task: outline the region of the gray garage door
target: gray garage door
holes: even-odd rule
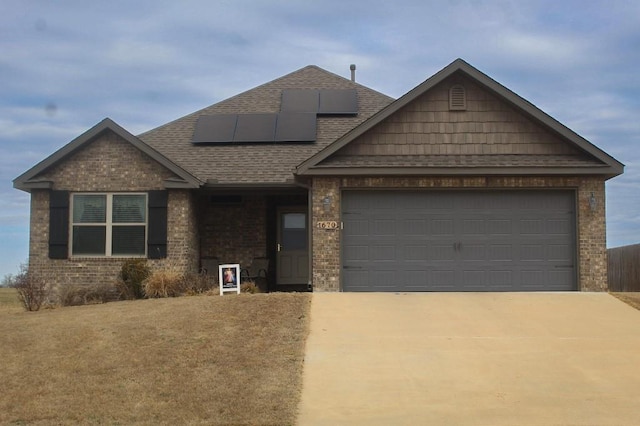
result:
[[[575,256],[575,196],[573,191],[421,191],[344,191],[343,196],[342,282],[344,291],[519,291],[576,290]]]

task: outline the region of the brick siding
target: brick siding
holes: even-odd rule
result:
[[[112,132],[106,132],[59,164],[41,174],[39,178],[52,181],[54,190],[65,190],[73,192],[118,192],[160,190],[164,189],[164,180],[175,175]],[[66,284],[87,285],[98,285],[115,283],[124,258],[75,258],[60,260],[48,258],[49,222],[49,190],[31,190],[30,244],[29,265],[30,272],[45,279],[53,288]],[[172,267],[184,271],[196,271],[199,257],[195,205],[191,191],[184,189],[170,189],[168,200],[168,238],[167,259],[149,260],[150,268]]]
[[[205,192],[200,195],[198,202],[200,216],[201,254],[203,258],[211,257],[217,258],[220,263],[238,263],[243,267],[247,267],[254,257],[266,257],[266,251],[267,208],[265,196],[260,195],[243,195],[241,204],[219,205],[211,202],[209,193]]]

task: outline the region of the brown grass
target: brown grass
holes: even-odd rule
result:
[[[639,310],[640,310],[640,292],[626,292],[622,293],[618,292],[614,292],[616,293],[611,293],[612,295],[631,306]]]
[[[16,290],[12,288],[0,288],[0,313],[10,311],[19,311],[23,308],[18,298]]]
[[[264,424],[285,425],[294,423],[301,390],[301,379],[305,340],[308,333],[309,294],[274,293],[253,295],[200,296],[165,299],[130,301],[29,312],[10,309],[0,310],[0,424]]]

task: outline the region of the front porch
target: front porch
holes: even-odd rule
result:
[[[199,242],[200,268],[210,265],[233,263],[238,263],[243,269],[248,267],[254,259],[263,258],[268,261],[267,277],[256,280],[256,284],[265,292],[284,291],[310,291],[309,196],[306,188],[224,189],[212,189],[208,188],[195,193]]]

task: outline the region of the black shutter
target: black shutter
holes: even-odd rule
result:
[[[54,259],[67,259],[69,251],[68,249],[69,239],[69,191],[51,191],[49,199],[50,209],[49,236],[49,258]]]
[[[168,191],[164,190],[159,191],[149,191],[148,196],[148,206],[149,210],[148,227],[148,258],[152,259],[167,258],[167,217]]]

